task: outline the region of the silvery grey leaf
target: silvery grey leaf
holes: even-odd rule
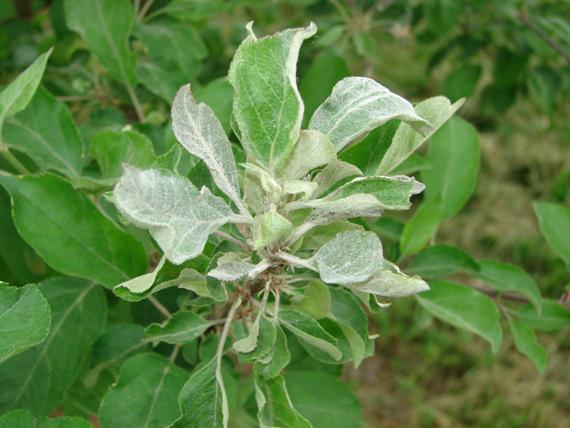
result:
[[[318,188],[314,195],[320,195],[328,190],[336,183],[348,177],[353,177],[362,176],[363,174],[358,167],[349,163],[338,160],[329,164],[316,174],[312,181],[318,184]]]
[[[292,153],[286,162],[284,167],[279,170],[279,175],[287,179],[298,179],[304,177],[307,173],[316,168],[330,163],[336,160],[336,149],[328,137],[321,132],[314,130],[301,130],[297,143]]]
[[[406,297],[421,292],[429,290],[429,285],[418,276],[410,276],[388,269],[382,269],[373,274],[371,279],[364,283],[351,285],[350,288],[356,291],[364,292],[388,298],[397,298]]]
[[[246,277],[253,278],[268,268],[273,264],[265,260],[264,260],[257,264],[241,261],[231,261],[227,263],[220,264],[206,275],[222,281],[235,281]]]

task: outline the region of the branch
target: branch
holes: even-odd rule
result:
[[[148,297],[149,302],[163,315],[168,319],[172,318],[172,314],[171,313],[166,307],[162,305],[158,299],[157,299],[152,295]]]
[[[223,239],[233,243],[245,251],[245,252],[250,253],[253,251],[252,247],[250,246],[245,242],[238,239],[233,236],[222,231],[217,230],[213,233]]]
[[[533,32],[550,46],[554,50],[570,65],[570,52],[569,52],[553,38],[549,35],[538,25],[532,21],[530,19],[527,11],[521,11],[518,15],[520,22],[524,24],[527,28]]]
[[[514,293],[504,293],[488,287],[482,285],[468,284],[464,284],[492,298],[506,300],[529,303],[528,299],[524,297]]]

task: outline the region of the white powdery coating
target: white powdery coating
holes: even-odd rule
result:
[[[234,281],[246,277],[250,272],[255,271],[256,265],[247,262],[239,261],[233,261],[219,265],[208,273],[207,275],[214,278],[218,279],[220,281]]]
[[[215,196],[205,187],[200,191],[188,180],[169,171],[153,169],[142,171],[130,166],[125,166],[125,172],[114,189],[113,196],[115,204],[123,216],[139,227],[148,229],[163,251],[165,255],[172,263],[179,264],[200,254],[203,250],[209,234],[222,225],[232,220],[234,215],[223,199]]]
[[[396,265],[386,262],[385,265],[388,269],[382,269],[375,273],[371,279],[365,283],[352,285],[351,289],[362,292],[366,292],[383,297],[392,298],[398,298],[405,297],[425,291],[430,289],[427,283],[417,276],[409,276],[401,272]]]
[[[203,160],[210,171],[217,186],[241,208],[243,206],[241,201],[237,175],[237,169],[230,143],[221,124],[210,107],[203,103],[197,104],[192,95],[190,85],[185,85],[179,89],[172,105],[172,127],[177,140],[192,154]]]
[[[399,119],[410,122],[428,123],[417,114],[410,102],[393,93],[385,87],[369,78],[361,77],[348,77],[336,83],[331,94],[315,112],[310,121],[309,128],[320,131],[329,137],[339,151],[351,142],[392,119]]]
[[[382,247],[379,239],[374,233],[363,231],[351,230],[337,234],[335,238],[327,243],[319,249],[312,259],[317,263],[318,268],[321,279],[326,283],[339,284],[351,284],[363,282],[369,279],[373,273],[379,270],[382,266]]]

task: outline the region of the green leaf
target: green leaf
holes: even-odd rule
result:
[[[252,234],[253,246],[255,250],[267,247],[277,243],[282,239],[288,236],[293,227],[291,221],[278,213],[273,205],[272,209],[261,215],[256,216],[254,220]]]
[[[178,399],[179,406],[183,413],[183,417],[173,426],[177,428],[224,428],[223,403],[224,386],[220,385],[216,371],[216,358],[213,359],[201,367],[194,370],[187,382],[183,386]]]
[[[461,273],[476,274],[480,268],[479,264],[468,254],[460,248],[447,245],[437,245],[430,247],[418,254],[411,262],[407,270],[423,277],[432,278],[442,277],[452,275],[456,273]]]
[[[383,86],[371,79],[363,77],[348,77],[335,84],[331,94],[315,112],[310,120],[309,129],[320,131],[329,137],[338,151],[342,150],[345,146],[392,119],[400,119],[411,123],[417,126],[426,125],[426,121],[417,115],[412,105],[403,98],[393,93]]]
[[[144,327],[138,324],[118,324],[109,327],[97,340],[93,347],[93,352],[91,358],[91,364],[93,367],[100,366],[114,367],[122,363],[124,359],[133,353],[143,351],[147,345],[143,340],[144,336]]]
[[[442,214],[443,205],[441,199],[432,199],[421,204],[403,230],[400,242],[400,249],[402,257],[417,253],[426,246],[435,234],[442,220]]]
[[[279,320],[281,324],[298,338],[301,343],[310,353],[315,348],[319,351],[323,352],[333,359],[338,361],[342,358],[342,354],[336,346],[336,340],[322,328],[316,320],[307,314],[290,309],[282,309],[279,313]]]
[[[570,236],[570,209],[558,204],[535,201],[533,207],[539,223],[540,230],[543,236],[552,249],[563,259],[570,270],[570,241],[567,236]]]
[[[58,177],[50,175],[20,177],[0,177],[0,182],[10,193],[12,201],[14,222],[20,234],[51,267],[65,274],[91,279],[109,287],[144,272],[146,267],[146,256],[142,245],[131,236],[121,230],[99,211],[87,197],[73,189],[70,184]]]
[[[60,402],[77,377],[89,352],[91,346],[104,330],[107,314],[107,306],[104,294],[100,287],[82,280],[69,278],[58,278],[45,281],[39,287],[50,305],[52,316],[51,330],[45,341],[4,362],[0,367],[0,411],[20,406],[29,410],[36,415],[49,414]]]
[[[478,136],[474,127],[462,119],[455,117],[442,126],[432,138],[427,158],[433,167],[421,172],[421,178],[426,187],[425,200],[433,200],[441,197],[443,204],[443,218],[451,218],[460,211],[473,193],[476,186],[480,160]]]
[[[101,0],[97,1],[85,0],[65,0],[64,6],[67,27],[80,34],[89,49],[108,70],[112,77],[128,86],[135,86],[137,82],[135,70],[135,56],[129,45],[129,39],[133,25],[134,17],[132,4],[127,0]]]
[[[515,312],[516,316],[522,320],[523,320],[533,328],[540,331],[551,332],[561,330],[566,327],[570,326],[570,310],[557,301],[549,299],[542,299],[541,302],[542,312],[538,314],[535,307],[529,304],[524,306]]]
[[[119,284],[113,288],[114,294],[123,299],[132,302],[136,302],[144,299],[150,295],[164,288],[160,286],[155,286],[157,277],[164,265],[166,260],[164,256],[153,271],[133,278]]]
[[[23,111],[5,123],[2,138],[4,143],[9,147],[25,153],[38,165],[41,170],[53,170],[58,171],[70,177],[77,177],[81,174],[83,167],[83,143],[72,116],[66,105],[59,101],[40,86],[27,108]]]
[[[148,326],[145,330],[145,336],[147,340],[154,341],[160,341],[172,344],[181,344],[189,342],[202,335],[213,323],[192,312],[180,311],[175,313],[172,317],[162,324],[154,323]]]
[[[11,287],[4,283],[0,282],[0,330],[1,334],[0,349],[0,363],[29,348],[42,342],[49,333],[51,321],[51,315],[48,303],[36,285],[30,284],[20,288],[16,287]]]
[[[417,295],[416,298],[422,307],[436,317],[458,328],[466,330],[481,336],[491,344],[491,349],[495,353],[499,350],[502,340],[502,333],[499,316],[499,311],[494,301],[487,296],[473,289],[455,283],[442,281],[431,281],[430,286],[431,290]]]
[[[258,409],[258,418],[261,427],[276,427],[299,428],[312,428],[311,423],[301,415],[297,411],[293,406],[289,397],[284,380],[280,375],[272,379],[256,378],[255,382],[256,394],[256,398]]]
[[[532,277],[519,267],[513,265],[502,263],[492,260],[481,260],[479,263],[480,266],[479,277],[488,284],[487,285],[496,290],[502,292],[513,292],[518,293],[526,297],[535,307],[540,314],[541,306],[541,299],[540,292],[536,283]]]
[[[308,314],[314,318],[319,319],[327,317],[329,315],[331,308],[331,296],[329,292],[329,287],[320,281],[316,280],[308,280],[302,296],[292,298],[291,304],[294,309]]]
[[[273,320],[269,320],[266,316],[259,314],[249,330],[249,335],[245,338],[239,340],[233,343],[234,349],[239,352],[238,357],[241,362],[254,362],[267,363],[273,361],[277,338],[277,331],[278,325]]]
[[[216,116],[220,121],[227,135],[231,132],[230,118],[232,113],[233,89],[227,78],[218,78],[209,82],[204,86],[194,87],[194,93],[196,100],[210,106]]]
[[[148,229],[168,259],[175,264],[180,264],[202,253],[209,234],[235,217],[223,199],[212,195],[206,187],[199,192],[189,180],[170,171],[152,169],[142,171],[126,165],[123,175],[115,187],[113,194],[114,203],[125,218],[137,226]]]
[[[360,428],[364,426],[359,401],[342,381],[332,375],[316,371],[291,371],[286,374],[285,379],[290,398],[295,408],[310,421],[314,428]]]
[[[141,60],[136,66],[136,75],[141,84],[145,86],[152,93],[160,97],[165,101],[170,104],[173,100],[179,88],[188,81],[188,76],[180,69],[175,66],[171,63],[152,62],[148,60]]]
[[[135,131],[125,131],[103,130],[95,134],[90,143],[90,152],[97,162],[100,168],[102,178],[114,182],[120,177],[123,171],[123,163],[125,163],[140,168],[150,167],[154,162],[156,157],[152,143],[145,135]]]
[[[336,184],[348,178],[361,176],[363,175],[359,168],[349,163],[342,161],[333,161],[316,174],[313,181],[319,185],[314,195],[320,195],[330,190]]]
[[[317,251],[313,258],[317,265],[320,276],[325,283],[342,284],[349,284],[363,282],[370,278],[374,272],[378,270],[382,264],[382,247],[379,239],[374,233],[362,231],[352,230],[337,234],[335,238],[327,243]]]
[[[240,197],[240,191],[237,178],[237,169],[229,141],[219,121],[210,107],[203,103],[197,104],[192,95],[190,85],[185,85],[178,92],[172,105],[172,127],[177,140],[192,154],[202,159],[210,171],[217,186],[236,203],[239,208],[246,212]]]
[[[52,418],[45,417],[37,419],[28,411],[24,409],[15,409],[0,416],[0,427],[3,428],[91,428],[92,426],[87,420],[77,417],[63,416]]]
[[[312,24],[305,28],[291,29],[269,36],[257,39],[248,26],[250,34],[242,43],[236,52],[229,70],[229,80],[234,89],[233,115],[239,130],[240,139],[248,154],[272,173],[280,163],[288,157],[294,148],[298,138],[303,116],[303,105],[296,83],[296,64],[300,48],[303,41],[316,33],[316,26]]]
[[[428,284],[419,277],[405,275],[395,266],[385,260],[385,268],[378,271],[365,283],[352,285],[350,288],[355,291],[364,292],[388,298],[400,298],[427,291],[429,288]]]
[[[2,126],[5,119],[15,115],[26,108],[37,90],[46,67],[47,62],[52,50],[51,49],[41,55],[13,81],[0,92],[0,136],[2,133]]]
[[[548,354],[545,348],[540,343],[533,329],[524,321],[514,318],[509,318],[510,329],[517,349],[524,355],[528,357],[534,364],[540,373],[544,372],[548,363]]]
[[[439,96],[422,101],[415,107],[416,113],[429,122],[431,127],[429,131],[423,135],[416,131],[413,127],[406,123],[401,123],[396,132],[389,147],[375,173],[381,175],[390,173],[434,135],[463,104],[465,100],[460,100],[453,104],[445,97]]]
[[[287,343],[287,339],[283,330],[279,324],[275,325],[276,332],[275,343],[272,349],[270,357],[268,362],[263,364],[257,371],[267,379],[273,378],[281,373],[284,368],[288,366],[291,358]]]
[[[453,101],[459,100],[460,98],[472,96],[480,79],[482,72],[482,67],[478,65],[466,64],[461,64],[460,67],[455,69],[448,75],[444,81],[442,90],[443,94]]]
[[[280,170],[279,174],[285,178],[294,179],[302,178],[315,168],[328,164],[336,160],[336,151],[334,146],[330,140],[323,134],[317,131],[309,130],[301,130],[299,139],[292,153],[284,165]]]
[[[178,395],[187,377],[186,371],[180,368],[163,356],[153,353],[144,353],[132,357],[122,365],[117,382],[106,392],[99,411],[99,419],[102,428],[169,427],[181,414],[176,401]]]

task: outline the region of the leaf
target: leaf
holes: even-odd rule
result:
[[[305,28],[290,29],[265,37],[257,39],[248,26],[250,34],[238,48],[231,63],[228,78],[234,89],[233,114],[238,127],[240,139],[248,154],[271,173],[291,154],[297,142],[303,116],[303,104],[296,83],[296,64],[302,42],[316,33],[316,26],[312,24]]]
[[[499,350],[502,340],[502,332],[500,324],[498,309],[494,301],[487,296],[473,289],[455,283],[443,281],[431,281],[430,286],[431,290],[417,295],[416,298],[422,307],[436,317],[458,328],[466,330],[479,335],[490,343],[493,354]]]
[[[421,102],[415,107],[416,113],[429,122],[431,129],[423,135],[416,131],[413,127],[406,123],[401,123],[396,132],[389,147],[376,171],[376,175],[382,175],[390,173],[434,135],[463,104],[465,100],[460,100],[453,104],[445,97],[440,96],[430,98]]]
[[[236,203],[239,208],[244,210],[237,178],[237,169],[229,141],[219,121],[210,107],[203,103],[197,104],[192,95],[190,85],[185,85],[178,92],[172,105],[172,127],[177,140],[192,154],[202,159],[210,171],[217,186]]]
[[[0,365],[0,412],[9,408],[22,407],[37,415],[49,414],[60,403],[80,372],[91,346],[104,330],[107,314],[107,303],[102,289],[96,285],[82,280],[69,278],[55,278],[43,282],[39,287],[50,305],[52,316],[50,332],[45,341],[12,358]]]
[[[310,120],[309,129],[320,131],[329,137],[339,152],[348,144],[392,119],[400,119],[412,123],[416,126],[426,125],[426,121],[417,115],[412,105],[403,98],[393,93],[383,86],[371,79],[363,77],[348,77],[336,83],[331,94],[315,112]]]
[[[352,230],[337,234],[335,238],[327,243],[317,251],[313,258],[317,265],[321,279],[326,283],[341,284],[350,284],[365,281],[377,270],[382,266],[382,247],[379,239],[374,233],[370,232]]]
[[[400,249],[402,257],[417,253],[426,246],[435,234],[442,220],[442,210],[443,206],[441,199],[434,199],[421,204],[403,230],[400,242]]]
[[[0,363],[29,348],[42,342],[47,336],[50,330],[51,314],[48,303],[36,285],[30,284],[23,287],[11,287],[4,283],[0,282],[0,331],[2,339],[0,343]]]
[[[183,417],[173,426],[176,428],[225,428],[224,423],[224,417],[222,413],[223,389],[225,387],[218,382],[216,372],[216,358],[213,359],[201,367],[194,370],[187,382],[183,386],[178,399],[179,406],[183,413]]]
[[[570,270],[570,240],[566,237],[570,236],[570,209],[558,204],[536,201],[532,204],[537,217],[541,233],[549,245],[566,264]]]
[[[148,229],[168,259],[176,265],[199,255],[203,250],[209,234],[235,217],[223,199],[212,195],[206,187],[199,192],[189,180],[170,171],[152,169],[142,171],[128,165],[114,190],[112,199],[123,216],[138,227]]]
[[[359,401],[344,383],[332,375],[316,371],[289,371],[285,377],[290,398],[295,408],[310,421],[314,428],[360,428],[364,426]]]
[[[293,227],[292,222],[283,216],[272,206],[271,210],[261,215],[255,217],[253,225],[252,237],[254,250],[258,250],[270,246],[277,243],[281,240],[289,235]]]
[[[100,168],[102,178],[114,182],[122,175],[124,163],[140,168],[144,168],[152,166],[156,157],[152,143],[145,135],[135,131],[124,131],[104,130],[97,133],[90,142],[90,152],[97,162]]]
[[[292,299],[291,304],[294,309],[308,314],[315,319],[319,319],[327,317],[329,315],[331,308],[331,296],[329,292],[329,287],[320,281],[316,280],[309,280],[302,296],[297,297]]]
[[[83,143],[72,116],[66,105],[59,101],[40,86],[26,109],[6,122],[4,126],[3,142],[9,147],[25,153],[38,165],[41,170],[53,170],[58,171],[70,177],[77,177],[81,174],[83,167]]]
[[[332,162],[316,174],[313,181],[319,185],[314,195],[320,195],[328,191],[337,183],[351,177],[363,176],[362,172],[355,166],[343,161],[336,161]]]
[[[487,285],[496,290],[502,292],[513,292],[518,293],[526,297],[535,307],[538,313],[540,313],[541,307],[541,299],[540,292],[536,283],[532,277],[519,267],[513,265],[502,263],[492,260],[481,260],[479,263],[480,267],[479,276]]]
[[[524,306],[515,312],[516,316],[527,323],[534,329],[547,332],[552,332],[560,330],[570,325],[570,310],[557,301],[549,299],[542,299],[541,302],[542,312],[538,314],[535,307],[529,304]]]
[[[99,211],[87,197],[76,191],[64,179],[51,175],[11,177],[0,177],[0,182],[11,194],[14,222],[19,233],[51,267],[65,274],[90,279],[110,287],[144,272],[147,264],[145,252],[141,244],[131,236],[121,230]]]
[[[293,406],[288,395],[284,379],[280,376],[270,379],[256,378],[255,382],[256,398],[258,409],[258,416],[260,427],[276,427],[299,428],[312,428],[312,425],[302,416],[297,411]]]
[[[175,313],[172,317],[162,324],[154,323],[148,326],[145,330],[145,336],[148,341],[160,341],[172,344],[182,344],[187,343],[201,336],[213,323],[192,312],[180,311]]]
[[[316,168],[330,163],[336,160],[336,150],[333,144],[325,135],[320,132],[311,130],[301,130],[298,142],[283,167],[279,168],[279,175],[285,178],[294,179],[299,179],[304,177],[312,170]]]
[[[478,82],[479,82],[482,72],[482,68],[480,65],[466,64],[461,64],[458,68],[454,69],[446,78],[443,82],[442,92],[450,99],[453,101],[459,100],[463,97],[471,97],[475,91]]]
[[[92,426],[88,421],[79,417],[62,416],[53,418],[44,417],[37,419],[28,411],[24,409],[16,409],[8,412],[1,416],[0,417],[0,427],[5,428],[91,428]]]
[[[47,62],[52,50],[51,49],[41,55],[13,81],[5,87],[0,93],[0,134],[2,134],[2,126],[5,119],[13,116],[26,108],[34,95],[39,85],[45,70]]]
[[[409,276],[404,274],[394,265],[389,266],[376,272],[367,282],[350,286],[350,288],[356,291],[369,293],[375,295],[388,298],[399,298],[408,296],[426,291],[430,289],[427,283],[417,276]]]
[[[95,2],[90,0],[65,0],[64,4],[66,23],[71,30],[80,34],[89,49],[108,70],[113,78],[128,86],[135,86],[137,82],[135,70],[135,56],[129,45],[129,39],[133,25],[134,17],[133,8],[129,0],[100,0]]]
[[[130,324],[126,323],[111,326],[99,337],[93,347],[93,352],[91,358],[91,365],[94,367],[99,366],[109,366],[114,367],[123,362],[124,359],[134,353],[142,351],[146,348],[146,344],[143,340],[144,336],[144,327],[138,324]]]
[[[279,313],[279,321],[285,328],[298,337],[299,341],[306,347],[309,352],[314,348],[325,353],[333,359],[338,361],[342,358],[342,354],[336,346],[336,340],[323,329],[315,319],[301,312],[289,309],[282,309]]]
[[[269,362],[273,357],[273,353],[277,338],[277,324],[270,320],[265,316],[260,313],[249,329],[248,335],[240,338],[233,343],[233,349],[239,352],[238,357],[241,363],[252,362]]]
[[[205,86],[194,87],[194,93],[196,100],[210,106],[216,116],[220,121],[224,130],[228,135],[231,131],[230,119],[232,112],[233,92],[233,88],[226,77],[209,81]]]
[[[141,60],[136,66],[136,75],[141,84],[145,86],[150,92],[160,97],[165,101],[170,104],[173,100],[179,88],[188,81],[188,76],[180,69],[170,62],[163,63],[161,62],[154,62],[147,60]]]
[[[517,350],[530,359],[540,373],[544,372],[548,363],[548,355],[547,351],[540,343],[533,329],[524,321],[514,318],[509,318],[509,322],[510,328]]]
[[[261,368],[257,371],[267,379],[273,378],[281,373],[283,369],[289,365],[291,357],[287,344],[287,338],[282,328],[279,324],[275,324],[275,330],[276,334],[275,343],[272,349],[270,357],[268,362],[260,366]]]
[[[263,271],[270,267],[272,264],[264,260],[256,265],[248,262],[238,261],[231,261],[226,263],[220,264],[214,269],[208,272],[208,276],[215,278],[221,281],[234,281],[246,277],[253,278]]]
[[[462,119],[455,117],[444,125],[440,129],[432,138],[427,158],[433,167],[421,172],[421,178],[426,187],[425,197],[426,201],[441,198],[443,203],[443,218],[451,218],[458,213],[473,194],[477,181],[480,159],[478,138],[476,130],[468,123]]]
[[[153,271],[130,279],[115,286],[113,289],[114,294],[123,299],[130,302],[137,302],[144,299],[155,292],[158,291],[164,287],[155,287],[157,277],[164,265],[166,260],[163,256],[160,261]]]
[[[432,278],[442,277],[452,275],[456,273],[461,273],[476,274],[480,268],[479,264],[468,254],[460,248],[447,245],[435,245],[419,253],[411,262],[407,270],[423,277]]]
[[[187,377],[187,373],[164,357],[154,353],[143,353],[132,357],[122,365],[117,382],[107,391],[101,405],[98,416],[102,428],[112,428],[169,427],[181,414],[177,404],[176,399]]]

